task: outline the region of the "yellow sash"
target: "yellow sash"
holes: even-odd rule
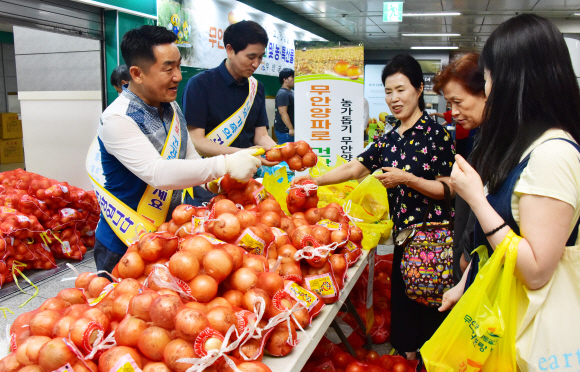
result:
[[[103,187],[105,180],[101,163],[101,156],[97,135],[91,145],[86,162],[87,170],[105,219],[120,240],[129,245],[136,241],[142,233],[155,231],[165,220],[170,206],[173,190],[160,190],[148,185],[139,204],[136,212],[113,195]],[[178,158],[181,145],[181,130],[176,108],[172,102],[174,113],[171,126],[163,148],[161,154],[164,159],[169,160]]]
[[[242,131],[249,113],[254,102],[255,97],[257,93],[258,83],[256,79],[252,77],[248,77],[249,92],[248,96],[242,106],[210,132],[205,137],[220,145],[230,146]],[[182,203],[184,202],[186,194],[189,194],[192,199],[194,198],[193,188],[184,189],[182,196]]]

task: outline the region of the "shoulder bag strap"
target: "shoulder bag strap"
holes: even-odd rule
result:
[[[439,181],[443,185],[445,198],[445,205],[449,214],[448,216],[449,224],[449,229],[452,230],[454,229],[454,223],[453,218],[451,214],[451,195],[449,187],[445,182]],[[428,207],[424,214],[423,223],[420,230],[426,232],[428,215],[433,211],[434,205],[433,200],[430,197]]]

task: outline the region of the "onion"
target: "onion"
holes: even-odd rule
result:
[[[311,316],[306,308],[301,308],[300,310],[293,312],[294,318],[296,318],[295,320],[293,319],[294,323],[299,325],[304,329],[310,325],[310,320]]]
[[[155,363],[150,363],[144,366],[142,371],[145,372],[171,372],[171,370],[165,363],[161,362],[153,362]],[[166,346],[166,350],[170,345],[171,343]],[[166,358],[165,355],[165,351],[164,354],[164,359]],[[175,340],[171,342],[174,342],[177,340]]]
[[[277,249],[277,245],[275,242],[274,244],[270,244],[267,251],[267,257],[269,261],[271,259],[276,260],[278,256]],[[286,234],[282,237],[286,238],[284,240],[280,239],[280,240],[284,242],[280,245],[283,245],[290,242]],[[276,240],[277,241],[279,237],[277,237]]]
[[[337,208],[326,206],[327,207],[321,209],[321,215],[323,219],[327,219],[334,222],[338,222],[341,216],[339,211]]]
[[[41,310],[57,310],[66,308],[71,306],[71,304],[59,298],[49,298],[38,308]]]
[[[121,258],[118,267],[119,275],[123,278],[136,278],[140,277],[143,273],[145,264],[139,253],[135,252],[127,253]]]
[[[268,265],[267,260],[264,256],[252,254],[249,253],[243,256],[243,267],[249,268],[253,270],[258,273],[267,271]]]
[[[302,160],[300,156],[297,154],[287,160],[287,164],[288,164],[290,169],[296,171],[300,170],[303,166]]]
[[[291,205],[295,207],[300,208],[304,205],[306,199],[304,193],[301,189],[295,188],[289,190],[287,198],[287,203],[289,206]]]
[[[223,294],[223,298],[224,298],[233,306],[241,307],[243,297],[243,293],[242,292],[238,290],[233,289],[228,291]]]
[[[280,226],[281,219],[279,214],[275,212],[268,211],[266,212],[261,213],[259,221],[270,227],[274,227],[279,228]]]
[[[244,190],[239,189],[235,189],[228,192],[228,198],[236,204],[246,204],[248,199],[247,198],[245,193]]]
[[[287,341],[290,335],[287,322],[283,322],[283,323],[276,325],[273,330],[265,345],[265,350],[270,354],[276,356],[284,356],[289,354],[292,350],[293,346],[288,344]],[[290,331],[292,332],[292,336],[293,340],[297,339],[296,329],[295,331],[294,323],[290,323]]]
[[[83,312],[80,317],[82,317],[93,320],[94,321],[101,325],[106,332],[109,329],[110,319],[101,309],[97,308],[90,308]]]
[[[132,298],[129,304],[129,313],[133,316],[137,317],[145,321],[151,321],[150,310],[151,305],[152,301],[160,296],[154,291],[149,291],[149,290],[137,295]]]
[[[302,243],[302,239],[307,235],[312,235],[312,229],[308,226],[298,226],[293,232],[291,237],[292,243],[295,247],[299,248],[303,248]]]
[[[323,264],[320,265],[316,267],[312,266],[308,267],[308,275],[318,275],[328,273],[330,273],[332,270],[330,263],[329,263],[327,258],[326,258],[324,259],[323,260]]]
[[[206,252],[213,250],[213,244],[208,241],[207,239],[199,235],[195,236],[187,237],[180,242],[179,250],[186,250],[194,252],[199,262],[201,263]]]
[[[213,229],[213,232],[216,237],[221,240],[230,241],[234,239],[239,236],[240,232],[240,224],[238,220],[234,214],[226,213],[220,215],[215,222]]]
[[[176,361],[185,358],[198,358],[198,356],[195,352],[194,345],[182,339],[175,339],[168,344],[165,348],[163,358],[166,365],[171,371],[178,372],[184,372],[193,365],[191,364]],[[151,372],[166,372],[160,367]],[[148,365],[142,372],[146,372],[147,368],[152,365]]]
[[[52,330],[52,335],[50,336],[54,338],[59,337],[68,337],[69,335],[69,329],[76,319],[76,317],[68,316],[64,316],[56,322]]]
[[[73,351],[71,351],[61,338],[56,338],[49,341],[40,349],[38,357],[38,364],[43,372],[51,372],[67,364],[74,365],[77,359],[77,357]]]
[[[277,262],[277,259],[270,259],[269,257],[268,262],[268,271],[273,272],[279,275],[279,266]]]
[[[30,331],[31,335],[36,336],[42,336],[51,337],[53,328],[61,316],[59,311],[50,309],[52,310],[45,310],[41,311],[32,318],[30,322]]]
[[[309,226],[309,225],[308,221],[304,218],[295,218],[294,217],[293,222],[295,226],[295,229],[301,226]],[[294,231],[295,230],[291,231],[294,232]]]
[[[297,141],[296,143],[295,141],[295,146],[296,154],[302,157],[307,153],[312,150],[311,149],[308,143],[304,141]]]
[[[253,288],[257,285],[258,277],[255,271],[249,268],[243,267],[235,271],[231,276],[231,285],[232,289],[238,290],[243,293],[246,293],[249,289]]]
[[[94,277],[91,281],[89,285],[88,291],[91,298],[98,298],[104,288],[112,282],[106,278],[98,277]]]
[[[289,262],[281,264],[280,269],[280,275],[283,277],[294,276],[294,278],[302,280],[302,274],[299,263],[297,262]]]
[[[262,230],[264,234],[263,238],[266,243],[266,247],[267,246],[274,240],[274,235],[272,232],[271,228],[267,225],[261,222],[257,222],[255,226]]]
[[[157,292],[160,296],[165,295],[175,296],[176,297],[181,298],[179,294],[175,291],[167,288],[163,288],[158,290],[157,291]]]
[[[238,220],[240,224],[240,230],[242,231],[250,226],[254,226],[255,225],[257,221],[257,217],[255,213],[250,211],[244,210],[238,210],[235,215]]]
[[[19,369],[19,372],[42,372],[39,365],[35,364],[33,365],[29,365]],[[7,370],[5,369],[3,369],[3,366],[0,360],[0,370],[5,371]],[[81,372],[83,371],[78,371]],[[86,371],[89,372],[91,371]]]
[[[75,305],[71,305],[69,309],[70,309],[66,315],[71,317],[76,318],[80,317],[82,313],[91,308],[88,304],[73,304]]]
[[[254,193],[264,187],[263,186],[263,185],[253,179],[250,179],[250,180],[244,189],[244,193],[245,193],[247,199],[252,202],[255,202],[256,200]]]
[[[116,343],[120,346],[124,346],[137,347],[138,341],[142,334],[149,326],[144,320],[128,315],[120,322],[114,335]]]
[[[331,236],[331,242],[340,244],[345,242],[348,236],[348,234],[347,230],[343,229],[339,230],[332,231]]]
[[[237,358],[241,359],[240,348],[248,358],[252,358],[259,355],[255,360],[261,361],[263,357],[263,352],[260,351],[260,340],[255,339],[251,338],[245,344],[238,348],[232,351],[232,355]]]
[[[223,248],[232,258],[233,260],[233,266],[232,271],[234,271],[242,267],[243,261],[243,257],[246,253],[245,249],[241,247],[231,244],[225,244],[219,247]]]
[[[305,217],[307,221],[310,225],[314,225],[321,220],[321,216],[320,209],[316,208],[309,208],[305,213]]]
[[[206,305],[198,302],[192,301],[194,302],[187,302],[185,305],[185,306],[190,308],[195,309],[205,314],[208,312]]]
[[[90,319],[84,318],[78,318],[72,325],[70,332],[70,340],[84,353],[88,353],[92,350],[92,346],[98,336],[99,331],[104,332],[105,331],[102,326]]]
[[[113,306],[112,319],[120,321],[124,318],[128,311],[129,304],[134,295],[130,294],[123,294],[118,296],[117,296],[113,302]]]
[[[45,344],[51,340],[51,337],[41,336],[32,336],[25,340],[18,348],[16,352],[16,356],[19,363],[23,365],[32,365],[38,363],[39,351]]]
[[[22,369],[22,365],[18,360],[16,355],[15,354],[11,354],[0,360],[0,371],[5,372],[17,372]]]
[[[246,184],[234,179],[228,174],[225,175],[224,175],[220,182],[220,186],[227,192],[228,192],[229,194],[230,190],[244,188]]]
[[[278,255],[279,257],[283,257],[281,263],[295,262],[294,255],[296,254],[297,250],[294,246],[290,244],[286,244],[278,249]]]
[[[56,298],[62,299],[63,301],[67,302],[72,305],[75,304],[86,304],[87,300],[84,294],[80,289],[74,288],[67,288],[62,290],[57,294]]]
[[[292,219],[296,219],[298,218],[302,219],[305,219],[305,216],[303,212],[297,212],[292,214]]]
[[[280,213],[281,215],[282,211],[280,204],[273,198],[269,198],[264,200],[259,204],[258,208],[259,212],[263,213],[268,212],[273,212],[279,215]]]
[[[210,310],[207,314],[207,318],[212,328],[217,331],[224,335],[226,334],[231,326],[237,324],[237,318],[235,313],[231,306],[226,307],[224,306],[217,306]]]
[[[256,288],[263,290],[271,297],[272,297],[279,291],[284,289],[284,281],[282,277],[275,273],[269,272],[264,272],[259,274],[258,279],[258,283]]]
[[[348,264],[345,255],[341,254],[334,254],[330,256],[329,260],[336,277],[338,277],[343,278],[344,274],[348,268]]]
[[[175,222],[174,220],[170,220],[168,224],[168,226],[167,231],[165,231],[163,232],[167,232],[173,235],[175,235],[175,234],[179,228],[180,225],[176,223]]]
[[[208,275],[197,275],[193,280],[189,282],[189,286],[191,290],[191,295],[199,302],[208,302],[216,296],[218,289],[218,284],[216,280],[212,277]]]
[[[257,208],[256,204],[250,203],[246,203],[248,204],[244,204],[244,210],[253,211],[255,211],[256,206]]]
[[[352,242],[357,243],[361,241],[363,237],[362,232],[362,231],[359,227],[355,226],[350,226],[350,236],[349,238]]]
[[[182,225],[181,225],[176,233],[178,237],[182,239],[188,236],[190,236],[194,234],[192,222],[187,222]]]
[[[87,291],[88,291],[89,284],[92,279],[96,276],[96,274],[89,272],[85,272],[80,274],[79,275],[75,281],[75,287],[80,289],[81,288]]]
[[[282,156],[286,159],[290,158],[290,157],[294,156],[295,152],[295,144],[292,142],[287,142],[284,146],[280,148]]]
[[[130,355],[140,369],[143,366],[142,359],[139,353],[134,349],[130,347],[124,346],[116,346],[106,351],[99,357],[98,364],[98,372],[110,372],[119,359],[128,354]]]
[[[163,295],[158,297],[151,302],[150,310],[151,320],[154,325],[162,327],[168,329],[174,329],[174,319],[179,309],[182,305],[180,298],[173,296],[167,295]]]
[[[140,238],[139,242],[137,247],[139,255],[145,260],[150,261],[154,261],[160,258],[163,248],[163,241],[157,233],[147,233]],[[171,232],[172,225],[170,222],[169,232]],[[176,228],[173,233],[178,229]]]
[[[233,201],[232,201],[228,199],[222,199],[215,203],[214,208],[215,216],[216,218],[225,213],[227,213],[235,215],[238,211],[239,210]]]
[[[232,306],[228,300],[223,297],[216,297],[206,304],[207,311],[208,310],[209,311],[216,307],[221,306],[227,307],[231,308]]]
[[[85,360],[83,361],[77,361],[72,367],[73,371],[76,372],[96,372],[99,370],[98,369],[97,365],[93,362],[89,360]]]
[[[242,302],[242,308],[251,312],[255,311],[254,310],[254,305],[257,298],[260,297],[264,300],[265,306],[265,310],[271,306],[271,298],[263,289],[254,288],[247,291],[244,295]]]
[[[271,148],[271,149],[267,151],[265,155],[267,160],[273,162],[278,162],[283,160],[282,154],[280,149],[278,148]]]
[[[194,341],[203,330],[210,326],[210,324],[206,315],[200,311],[189,307],[183,307],[177,314],[175,318],[175,330],[178,337],[188,341]]]
[[[292,219],[287,217],[282,217],[281,219],[280,228],[289,234],[296,228]]]
[[[316,154],[314,152],[310,151],[303,156],[303,165],[306,167],[310,167],[308,168],[315,166],[318,160],[318,158]]]
[[[169,222],[165,222],[161,224],[157,230],[157,232],[161,232],[168,231],[169,227]]]
[[[23,330],[21,329],[24,328],[28,329],[29,327],[30,320],[36,315],[36,312],[27,312],[20,315],[16,318],[10,328],[10,333],[19,333]]]
[[[157,326],[152,326],[143,331],[138,341],[138,350],[146,357],[155,361],[161,361],[165,347],[170,343],[172,339],[171,334],[168,330]]]
[[[172,275],[184,281],[190,281],[199,273],[200,263],[195,253],[191,251],[187,250],[183,250],[176,253],[170,258],[169,263],[169,270]]]
[[[314,196],[307,196],[305,200],[305,202],[303,206],[304,209],[316,208],[318,204],[319,200],[318,196],[316,195],[312,195]]]
[[[125,294],[129,294],[133,296],[138,294],[142,287],[138,280],[130,278],[121,280],[116,286],[114,292],[116,297]]]
[[[187,222],[191,222],[193,215],[195,211],[195,207],[185,204],[183,204],[178,206],[173,210],[172,214],[172,218],[177,225],[182,225]]]
[[[331,238],[331,232],[326,227],[322,226],[314,226],[312,229],[312,235],[316,240],[316,241],[322,245],[326,245],[330,244]]]
[[[163,239],[162,257],[169,259],[177,250],[179,245],[179,240],[175,235],[175,233],[166,232],[162,232],[161,235]]]
[[[231,255],[222,249],[215,249],[206,253],[203,259],[203,266],[207,274],[216,280],[218,283],[224,280],[231,272],[233,268],[233,259]],[[199,300],[205,302],[205,301]]]
[[[153,270],[155,266],[155,265],[159,264],[160,265],[164,265],[169,261],[165,258],[161,258],[155,261],[151,262],[149,262],[145,261],[145,266],[143,274],[145,276],[149,276],[149,275]]]

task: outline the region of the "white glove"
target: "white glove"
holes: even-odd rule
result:
[[[249,181],[261,165],[261,161],[256,157],[251,154],[255,152],[255,149],[246,149],[225,156],[225,171],[233,178],[244,183]]]

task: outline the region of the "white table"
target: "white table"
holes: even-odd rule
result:
[[[340,295],[340,301],[330,305],[326,305],[318,316],[313,319],[312,326],[306,329],[306,332],[313,340],[308,339],[304,332],[298,331],[298,337],[299,343],[288,356],[280,357],[264,356],[263,361],[273,372],[300,372],[327,330],[341,307],[343,302],[348,296],[367,265],[369,251],[363,250],[363,253],[355,265],[348,269],[347,273],[348,279]]]

